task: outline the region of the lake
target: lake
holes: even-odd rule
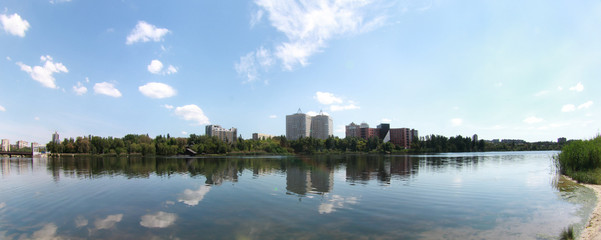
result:
[[[125,158],[106,157],[16,158],[1,158],[0,205],[0,239],[314,239],[557,239],[562,229],[574,223],[578,229],[585,224],[596,200],[591,189],[560,182],[551,157],[558,152],[504,152],[500,153],[462,153],[423,155],[349,155],[179,158],[175,157]]]

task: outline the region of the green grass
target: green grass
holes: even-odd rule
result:
[[[563,230],[560,235],[560,240],[574,240],[575,238],[575,236],[573,226],[569,226],[568,228]]]
[[[555,157],[556,163],[561,173],[570,177],[579,182],[597,184],[601,184],[601,136],[597,136],[596,138],[589,140],[579,140],[570,142],[563,147],[561,152]]]

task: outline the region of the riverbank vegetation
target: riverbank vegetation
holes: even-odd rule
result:
[[[476,141],[468,137],[457,136],[448,138],[440,135],[431,135],[421,140],[415,138],[410,148],[406,149],[388,142],[384,143],[381,139],[374,137],[367,139],[352,137],[343,138],[333,137],[324,140],[313,138],[303,138],[296,140],[289,140],[284,136],[257,140],[238,138],[234,143],[228,143],[220,140],[216,137],[192,134],[186,138],[160,135],[152,138],[147,135],[128,134],[122,138],[91,136],[65,139],[60,143],[49,142],[46,146],[47,150],[53,153],[82,154],[134,155],[138,154],[145,155],[161,155],[165,156],[186,154],[192,151],[198,154],[243,155],[272,154],[313,154],[346,153],[424,153],[502,151],[539,150],[554,150],[560,147],[557,143],[550,142],[532,143],[493,143],[482,140]]]
[[[559,154],[555,157],[556,163],[561,173],[568,176],[577,181],[583,183],[601,184],[601,136],[597,136],[596,138],[589,140],[580,140],[572,141],[565,145]]]

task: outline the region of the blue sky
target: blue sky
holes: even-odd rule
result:
[[[392,127],[418,128],[420,134],[465,135],[478,134],[481,139],[516,138],[531,141],[553,141],[560,137],[572,139],[593,137],[601,127],[599,120],[601,77],[601,1],[465,1],[405,0],[399,1],[343,0],[296,1],[282,0],[230,1],[165,1],[3,0],[0,6],[0,138],[47,143],[55,130],[64,138],[88,135],[121,137],[128,133],[179,136],[203,134],[206,124],[218,124],[226,128],[236,127],[245,139],[255,132],[277,135],[285,134],[285,115],[298,111],[315,113],[322,110],[333,118],[335,135],[344,137],[344,124],[366,122],[374,127],[381,122],[389,122]]]

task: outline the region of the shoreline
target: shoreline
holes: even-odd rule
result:
[[[596,204],[586,226],[580,234],[578,239],[583,240],[601,240],[601,185],[588,184],[584,184],[580,183],[584,186],[594,191],[597,199]],[[571,179],[571,177],[570,180],[575,181]]]

